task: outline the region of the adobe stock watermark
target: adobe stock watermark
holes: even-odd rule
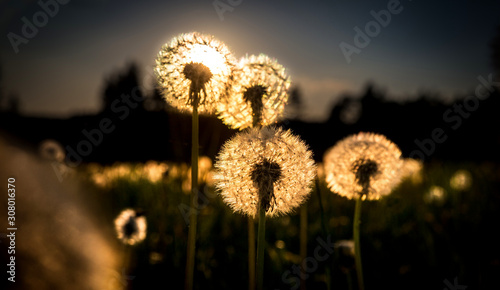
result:
[[[466,285],[462,285],[458,284],[458,277],[455,277],[454,280],[453,284],[447,279],[443,280],[443,283],[447,286],[442,290],[464,290],[468,287]]]
[[[220,21],[224,21],[224,13],[228,11],[233,12],[235,7],[239,6],[244,1],[242,0],[214,0],[212,4],[220,20]]]
[[[7,33],[7,37],[15,53],[19,53],[19,46],[22,44],[28,44],[30,40],[34,38],[38,34],[39,30],[47,25],[50,19],[54,17],[59,13],[60,9],[60,5],[64,5],[70,2],[70,0],[41,0],[37,2],[40,9],[32,15],[30,19],[26,17],[22,17],[21,21],[23,24],[21,28],[21,35],[11,32]]]
[[[344,41],[339,44],[339,47],[343,54],[348,64],[352,61],[351,54],[360,54],[363,48],[366,48],[370,44],[372,39],[378,36],[383,28],[387,27],[391,23],[392,15],[397,15],[403,11],[403,7],[399,0],[390,0],[387,4],[387,9],[383,9],[377,12],[374,10],[369,11],[373,19],[364,24],[364,32],[360,27],[356,26],[353,28],[356,33],[353,39],[353,45]]]
[[[320,262],[323,262],[330,258],[334,252],[335,244],[331,241],[331,237],[332,236],[328,235],[326,241],[320,237],[317,237],[316,240],[318,244],[315,248],[313,252],[313,256],[308,256],[302,261],[300,265],[292,265],[290,270],[286,270],[282,275],[282,282],[290,285],[290,290],[295,290],[299,288],[301,279],[305,280],[309,278],[311,274],[317,270]]]
[[[489,74],[487,78],[480,75],[476,78],[479,82],[475,89],[474,94],[467,97],[460,103],[456,103],[450,108],[443,113],[443,120],[452,130],[456,131],[462,126],[464,119],[468,119],[473,112],[477,111],[480,106],[480,101],[483,101],[489,98],[496,88],[500,88],[500,82],[494,81],[494,77],[493,74]],[[412,151],[409,156],[411,158],[425,160],[426,157],[430,157],[435,151],[438,144],[444,143],[448,138],[444,127],[436,127],[430,132],[430,137],[422,140],[416,139],[413,141],[418,148]]]

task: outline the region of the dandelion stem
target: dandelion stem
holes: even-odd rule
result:
[[[361,209],[363,194],[361,194],[356,201],[354,218],[353,227],[353,231],[355,247],[355,262],[357,274],[358,283],[358,287],[360,290],[364,290],[363,274],[362,267],[362,263],[360,245],[360,225]]]
[[[264,261],[265,238],[265,221],[266,223],[265,209],[261,206],[259,206],[258,214],[259,216],[257,243],[257,268],[256,272],[257,276],[257,289],[262,290],[263,288]]]
[[[188,235],[187,258],[185,280],[185,289],[189,290],[193,289],[194,266],[195,262],[196,234],[197,226],[198,204],[198,154],[199,156],[198,147],[199,124],[198,115],[198,108],[199,92],[196,92],[193,102],[192,127],[192,141],[191,164],[191,176],[192,178],[191,183],[192,211],[191,211]]]
[[[323,205],[321,195],[320,185],[319,178],[317,177],[315,178],[316,192],[318,196],[320,211],[321,226],[322,226],[323,234],[327,239],[329,234],[328,230],[326,226],[326,222]],[[330,265],[326,267],[326,275],[327,277],[326,282],[327,286],[327,290],[331,290],[331,273],[334,271],[331,271],[331,263],[327,263]]]
[[[307,255],[307,213],[308,215],[307,207],[307,203],[303,204],[300,210],[300,255],[303,267],[301,268],[302,274],[305,274],[304,270],[305,266],[305,262]],[[301,275],[300,288],[302,290],[306,290],[305,276],[306,275]]]
[[[256,268],[255,269],[256,264],[255,261],[256,257],[255,246],[255,225],[254,220],[253,218],[249,216],[248,219],[248,248],[249,246],[248,255],[248,264],[249,270],[248,268],[249,280],[249,290],[255,290],[255,274]]]

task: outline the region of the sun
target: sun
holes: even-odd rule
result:
[[[226,75],[230,74],[230,67],[226,63],[226,59],[224,55],[219,52],[214,48],[207,45],[199,44],[194,44],[187,58],[187,63],[193,62],[194,63],[200,63],[204,65],[209,68],[211,73],[217,75],[222,74]]]

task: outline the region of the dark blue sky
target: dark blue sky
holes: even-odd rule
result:
[[[18,45],[19,52],[15,53],[7,35],[11,32],[22,37],[23,17],[32,20],[34,15],[42,9],[38,1],[0,1],[0,32],[2,36],[0,55],[4,93],[16,93],[21,97],[23,110],[27,113],[61,115],[96,111],[100,104],[100,95],[107,77],[124,68],[129,61],[138,61],[145,84],[150,85],[154,59],[161,46],[179,33],[197,31],[212,34],[229,46],[237,58],[249,54],[265,53],[275,58],[288,69],[293,83],[301,86],[308,110],[305,115],[311,118],[323,118],[339,95],[344,92],[358,93],[369,80],[384,88],[391,98],[402,100],[416,96],[419,91],[433,91],[448,97],[468,92],[475,87],[477,75],[487,75],[492,72],[488,42],[493,38],[500,23],[500,1],[400,1],[398,14],[392,14],[390,23],[379,31],[359,53],[351,55],[352,61],[348,64],[339,46],[342,42],[354,45],[355,27],[362,29],[373,17],[370,12],[385,9],[392,1],[285,1],[217,0],[223,3],[236,3],[232,11],[225,11],[222,21],[211,1],[186,0],[172,1],[74,0],[59,6],[59,10],[27,43]],[[56,0],[42,0],[43,4]]]

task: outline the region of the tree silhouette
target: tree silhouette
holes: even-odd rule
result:
[[[300,119],[302,115],[304,106],[302,96],[302,92],[299,86],[297,85],[290,89],[288,108],[287,109],[286,115],[287,119]]]
[[[156,85],[156,81],[153,82],[154,89],[145,97],[144,102],[144,108],[148,111],[164,111],[169,109],[170,107],[164,98],[159,87]]]
[[[129,101],[138,105],[131,107],[135,110],[141,110],[143,106],[142,102],[144,98],[140,85],[138,81],[139,77],[138,66],[134,63],[130,63],[126,69],[122,72],[117,73],[108,79],[103,92],[102,101],[102,112],[108,112],[112,111],[121,103],[125,103]]]

